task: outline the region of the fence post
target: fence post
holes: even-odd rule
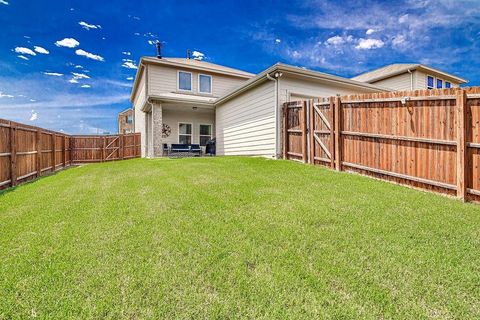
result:
[[[466,132],[467,112],[467,96],[465,90],[459,89],[456,96],[456,108],[457,126],[456,131],[457,155],[456,159],[457,191],[457,197],[462,199],[465,201],[467,187],[466,183],[467,173],[466,175],[467,159]]]
[[[16,132],[17,132],[15,123],[10,122],[10,175],[11,185],[12,187],[16,185],[17,184],[16,165],[17,152],[16,139]]]
[[[41,140],[41,129],[37,129],[36,134],[36,169],[37,173],[36,176],[39,177],[41,176],[41,159],[42,155]]]
[[[67,157],[67,151],[66,140],[66,136],[63,136],[63,143],[62,141],[63,147],[63,165],[64,169],[66,167]]]
[[[106,137],[104,136],[102,140],[103,140],[102,153],[102,162],[106,161],[105,160],[106,143]]]
[[[334,120],[335,134],[335,164],[336,170],[341,171],[342,171],[342,165],[341,167],[342,159],[342,147],[341,143],[342,139],[341,140],[342,118],[342,113],[341,100],[339,96],[336,96],[335,99]]]
[[[52,133],[52,152],[51,158],[52,160],[52,172],[55,172],[56,168],[56,134],[54,133]]]
[[[124,158],[124,137],[123,132],[121,135],[120,133],[119,140],[119,158],[123,160]]]
[[[313,109],[314,102],[313,100],[309,100],[309,111],[308,109],[309,115],[309,131],[308,129],[310,143],[309,148],[310,148],[309,152],[310,156],[310,162],[311,164],[315,164],[315,119],[314,107]]]
[[[330,106],[330,110],[332,117],[331,116],[330,127],[330,146],[331,160],[330,164],[332,169],[335,169],[335,161],[336,157],[335,144],[335,97],[331,97],[329,98]]]
[[[302,158],[304,163],[308,163],[307,143],[307,101],[303,101],[302,112],[302,120],[301,124],[302,136]]]

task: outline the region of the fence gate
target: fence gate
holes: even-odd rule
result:
[[[284,159],[294,160],[306,162],[308,161],[307,148],[307,109],[306,102],[302,101],[296,101],[298,102],[285,103],[283,110],[283,126],[284,130],[283,139],[283,153]]]
[[[333,124],[334,106],[333,101],[322,102],[310,101],[306,104],[309,114],[309,124],[307,132],[309,139],[309,147],[310,153],[309,162],[313,164],[320,164],[333,167],[334,168],[335,164],[334,159],[334,122]]]

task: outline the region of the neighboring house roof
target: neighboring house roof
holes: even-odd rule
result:
[[[453,80],[461,84],[468,82],[468,81],[464,79],[442,71],[425,65],[419,64],[407,63],[409,64],[394,64],[388,65],[356,76],[350,79],[354,80],[368,83],[372,83],[378,81],[398,75],[406,72],[416,70],[420,70],[429,73],[429,72],[439,74],[448,79]]]
[[[391,91],[390,89],[350,79],[321,72],[293,66],[281,63],[277,63],[263,71],[253,78],[247,81],[239,87],[233,90],[217,100],[215,104],[220,104],[225,102],[245,91],[269,79],[267,75],[273,74],[276,72],[288,73],[307,78],[311,78],[348,86],[371,89],[378,91]]]
[[[128,108],[120,112],[119,111],[119,115],[130,111],[133,111],[133,108],[129,107],[131,108]]]

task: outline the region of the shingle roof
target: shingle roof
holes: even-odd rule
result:
[[[408,64],[392,64],[361,74],[351,78],[353,80],[364,82],[370,82],[375,80],[379,80],[393,75],[405,72],[410,69],[416,69],[420,64],[414,64],[410,63]]]
[[[204,61],[194,59],[166,57],[161,59],[154,57],[144,57],[141,59],[148,62],[157,63],[168,63],[179,64],[195,68],[208,70],[221,72],[222,73],[226,73],[243,77],[248,78],[255,76],[254,74],[241,70],[220,65]]]

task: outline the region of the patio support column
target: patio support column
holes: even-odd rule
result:
[[[162,118],[162,114],[163,112],[161,103],[155,101],[152,105],[152,131],[153,153],[153,157],[161,157],[163,150],[162,127],[163,123]]]

